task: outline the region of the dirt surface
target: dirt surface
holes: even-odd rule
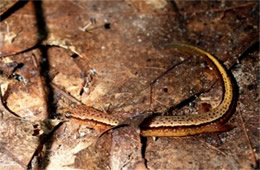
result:
[[[0,169],[150,169],[255,169],[259,168],[259,72],[259,1],[254,1],[172,1],[159,0],[137,1],[77,1],[73,0],[59,1],[44,0],[35,2],[31,1],[17,2],[4,0],[6,5],[1,5],[0,44],[0,87],[2,103],[0,109]],[[177,41],[194,45],[216,56],[226,67],[234,78],[237,109],[227,123],[235,128],[227,132],[203,134],[184,137],[140,137],[140,129],[136,126],[125,126],[111,130],[99,137],[109,126],[95,122],[66,117],[66,113],[61,111],[65,108],[72,108],[76,111],[79,104],[93,107],[107,114],[127,118],[139,115],[146,111],[151,111],[165,115],[197,114],[215,107],[220,103],[223,95],[223,89],[214,68],[201,57],[188,55],[171,47],[170,43]]]

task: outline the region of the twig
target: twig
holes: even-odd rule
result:
[[[173,13],[172,11],[166,12],[161,12],[160,14],[160,12],[153,14],[152,12],[150,15],[162,16],[166,15],[170,16],[169,15],[173,16],[182,14],[181,15],[197,14],[209,12],[224,12],[237,9],[247,7],[258,4],[255,2],[249,2],[247,3],[242,4],[229,7],[223,8],[215,8],[207,10],[208,9],[203,10],[199,10],[195,11],[194,9],[194,11],[180,12],[179,14],[174,11]]]
[[[224,151],[222,151],[213,145],[211,145],[211,144],[200,139],[199,140],[200,142],[205,144],[212,149],[220,153],[225,156],[227,156],[227,152],[226,154]]]
[[[185,14],[193,13],[194,14],[209,12],[224,12],[240,8],[248,7],[249,6],[257,4],[254,2],[248,2],[250,3],[246,3],[239,5],[233,6],[221,9],[217,8],[213,9],[206,11],[208,10],[203,10],[193,11],[186,13],[185,11]]]
[[[77,103],[78,104],[82,104],[81,101],[80,101],[74,97],[70,95],[66,92],[58,87],[58,86],[53,83],[50,83],[51,87],[53,88],[60,93],[66,98],[73,102]]]
[[[178,63],[173,65],[164,72],[158,76],[153,80],[152,81],[150,84],[151,87],[153,84],[154,84],[160,79],[167,74],[174,68],[178,66],[191,59],[193,56],[191,56],[186,59]]]
[[[153,85],[160,79],[167,74],[174,68],[178,66],[191,59],[193,57],[191,56],[186,59],[178,63],[173,65],[169,68],[154,79],[152,80],[149,86],[150,86],[150,110],[152,106],[153,96],[152,98],[153,92]]]
[[[38,68],[39,66],[35,55],[33,53],[32,55],[31,58],[32,56],[32,61],[34,65],[35,68]]]
[[[243,131],[244,131],[245,136],[248,143],[248,144],[251,154],[252,160],[253,158],[254,167],[256,167],[257,163],[257,161],[255,153],[253,150],[252,145],[249,138],[245,125],[241,112],[238,113],[239,116]]]
[[[8,109],[4,104],[3,97],[1,89],[1,84],[0,87],[0,109],[4,110],[2,111],[8,113],[9,113],[15,116],[20,118],[20,116],[13,112]],[[3,117],[3,113],[0,113],[1,115],[0,116]]]

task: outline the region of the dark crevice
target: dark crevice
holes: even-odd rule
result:
[[[50,85],[51,80],[48,74],[49,70],[48,51],[49,48],[40,44],[47,39],[48,35],[48,30],[45,19],[44,15],[44,11],[42,7],[42,1],[40,0],[36,1],[33,1],[36,23],[37,21],[38,39],[37,43],[35,46],[36,48],[37,46],[40,51],[42,56],[42,60],[40,66],[40,75],[44,78],[45,84],[45,85],[47,88],[49,93],[47,94],[48,114],[48,118],[52,118],[51,113],[51,112],[55,112],[55,108],[53,108],[51,107],[53,103],[53,93],[52,89]]]
[[[105,25],[104,23],[104,28],[106,29],[110,29],[111,28],[111,24],[110,23],[106,23]]]
[[[79,55],[75,53],[71,55],[71,58],[78,58],[79,56]]]
[[[0,19],[1,23],[3,21],[14,13],[18,10],[24,6],[28,3],[28,0],[21,0],[16,3],[5,12],[1,15],[0,14]]]
[[[176,17],[173,17],[177,19],[178,27],[182,30],[181,34],[182,33],[184,37],[187,37],[188,30],[187,27],[187,22],[183,15],[181,13],[177,3],[174,0],[170,1],[170,3],[173,9],[176,13]]]
[[[48,74],[50,69],[49,66],[48,54],[47,54],[49,47],[44,46],[40,45],[39,48],[41,52],[42,57],[42,61],[40,65],[40,73],[42,77],[43,77],[45,81],[45,85],[43,86],[46,86],[48,90],[47,99],[48,108],[47,109],[48,114],[48,118],[53,118],[52,112],[56,112],[56,107],[53,106],[54,102],[53,104],[54,98],[53,100],[54,93],[53,95],[53,90],[50,84],[51,83],[51,79]]]
[[[36,1],[33,1],[35,16],[35,17],[37,24],[38,38],[37,44],[41,44],[43,41],[47,39],[48,35],[48,30],[45,19],[44,14],[44,12],[42,6],[42,1],[40,0]]]
[[[259,51],[260,50],[260,46],[259,41],[260,40],[255,41],[250,44],[249,45],[241,54],[238,58],[239,61],[241,61],[249,54],[255,51]],[[235,64],[234,64],[229,68],[232,69],[236,66],[236,62]]]
[[[40,142],[32,157],[32,158],[27,167],[28,170],[35,169],[46,169],[47,166],[49,162],[49,158],[50,150],[52,145],[48,145],[53,143],[53,136],[55,132],[63,123],[61,122],[52,129],[52,131],[48,134],[44,134],[39,137],[40,138]],[[44,147],[45,144],[46,150],[45,152],[42,156],[41,154]],[[35,164],[33,165],[32,160],[35,159],[36,156],[36,161],[37,159],[36,165]],[[47,123],[52,124],[49,122],[44,122]],[[38,166],[36,167],[32,167],[35,166]],[[47,124],[46,126],[48,126]]]
[[[41,53],[41,58],[42,56],[39,66],[40,74],[41,76],[44,80],[43,88],[47,88],[46,101],[47,99],[47,112],[48,114],[45,121],[48,122],[51,118],[52,120],[53,116],[52,112],[56,112],[56,108],[53,105],[53,91],[50,84],[51,80],[48,74],[49,72],[50,66],[49,68],[48,51],[49,47],[47,46],[42,45],[42,42],[48,38],[48,29],[46,23],[44,14],[44,10],[42,6],[42,2],[43,1],[39,0],[37,1],[33,1],[35,16],[36,21],[37,25],[38,37],[37,43],[31,48],[29,49],[31,50],[35,48],[39,49]],[[49,161],[48,163],[50,153],[49,150],[52,146],[53,142],[53,135],[54,131],[62,124],[57,125],[59,126],[54,127],[54,128],[50,134],[43,134],[39,139],[39,145],[35,152],[33,157],[31,158],[37,160],[38,164],[37,165],[39,169],[45,169],[48,165]],[[32,159],[31,161],[28,165],[29,170],[32,166]],[[43,148],[47,148],[47,149],[44,153],[42,150]]]
[[[142,144],[141,153],[142,157],[144,161],[145,166],[147,167],[147,161],[145,157],[145,155],[147,144],[147,137],[140,136],[141,144]]]
[[[199,96],[202,92],[201,93],[193,95],[194,96],[191,96],[188,98],[182,101],[178,104],[171,107],[165,112],[167,113],[171,113],[174,111],[172,110],[179,109],[180,109],[188,105],[188,104],[196,99],[196,96]]]

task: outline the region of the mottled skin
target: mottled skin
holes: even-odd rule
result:
[[[208,53],[196,47],[184,44],[176,43],[172,44],[172,46],[178,49],[182,50],[191,54],[196,54],[204,56],[208,58],[216,67],[219,72],[223,82],[224,87],[224,91],[225,91],[223,99],[219,106],[205,113],[201,113],[194,115],[171,116],[155,116],[152,120],[149,126],[150,127],[159,127],[163,126],[165,127],[184,126],[199,125],[207,123],[212,122],[222,117],[229,109],[232,102],[233,96],[233,89],[231,81],[225,69],[215,57]]]
[[[220,75],[222,82],[223,80],[224,94],[223,99],[218,107],[214,108],[207,112],[203,113],[187,115],[175,116],[154,116],[148,120],[145,120],[141,127],[142,130],[141,135],[146,136],[181,136],[192,135],[207,132],[226,131],[229,127],[223,125],[224,119],[226,120],[230,113],[233,107],[233,88],[231,80],[227,72],[220,62],[216,58],[210,54],[196,47],[189,45],[178,43],[172,43],[170,46],[193,55],[196,55],[205,57],[213,63]],[[122,118],[119,118],[112,115],[106,114],[93,108],[85,107],[84,106],[85,110],[78,111],[78,113],[84,113],[84,115],[72,114],[71,117],[75,117],[81,119],[89,120],[113,126],[115,126],[122,122]],[[70,112],[72,113],[76,111],[75,110]]]

